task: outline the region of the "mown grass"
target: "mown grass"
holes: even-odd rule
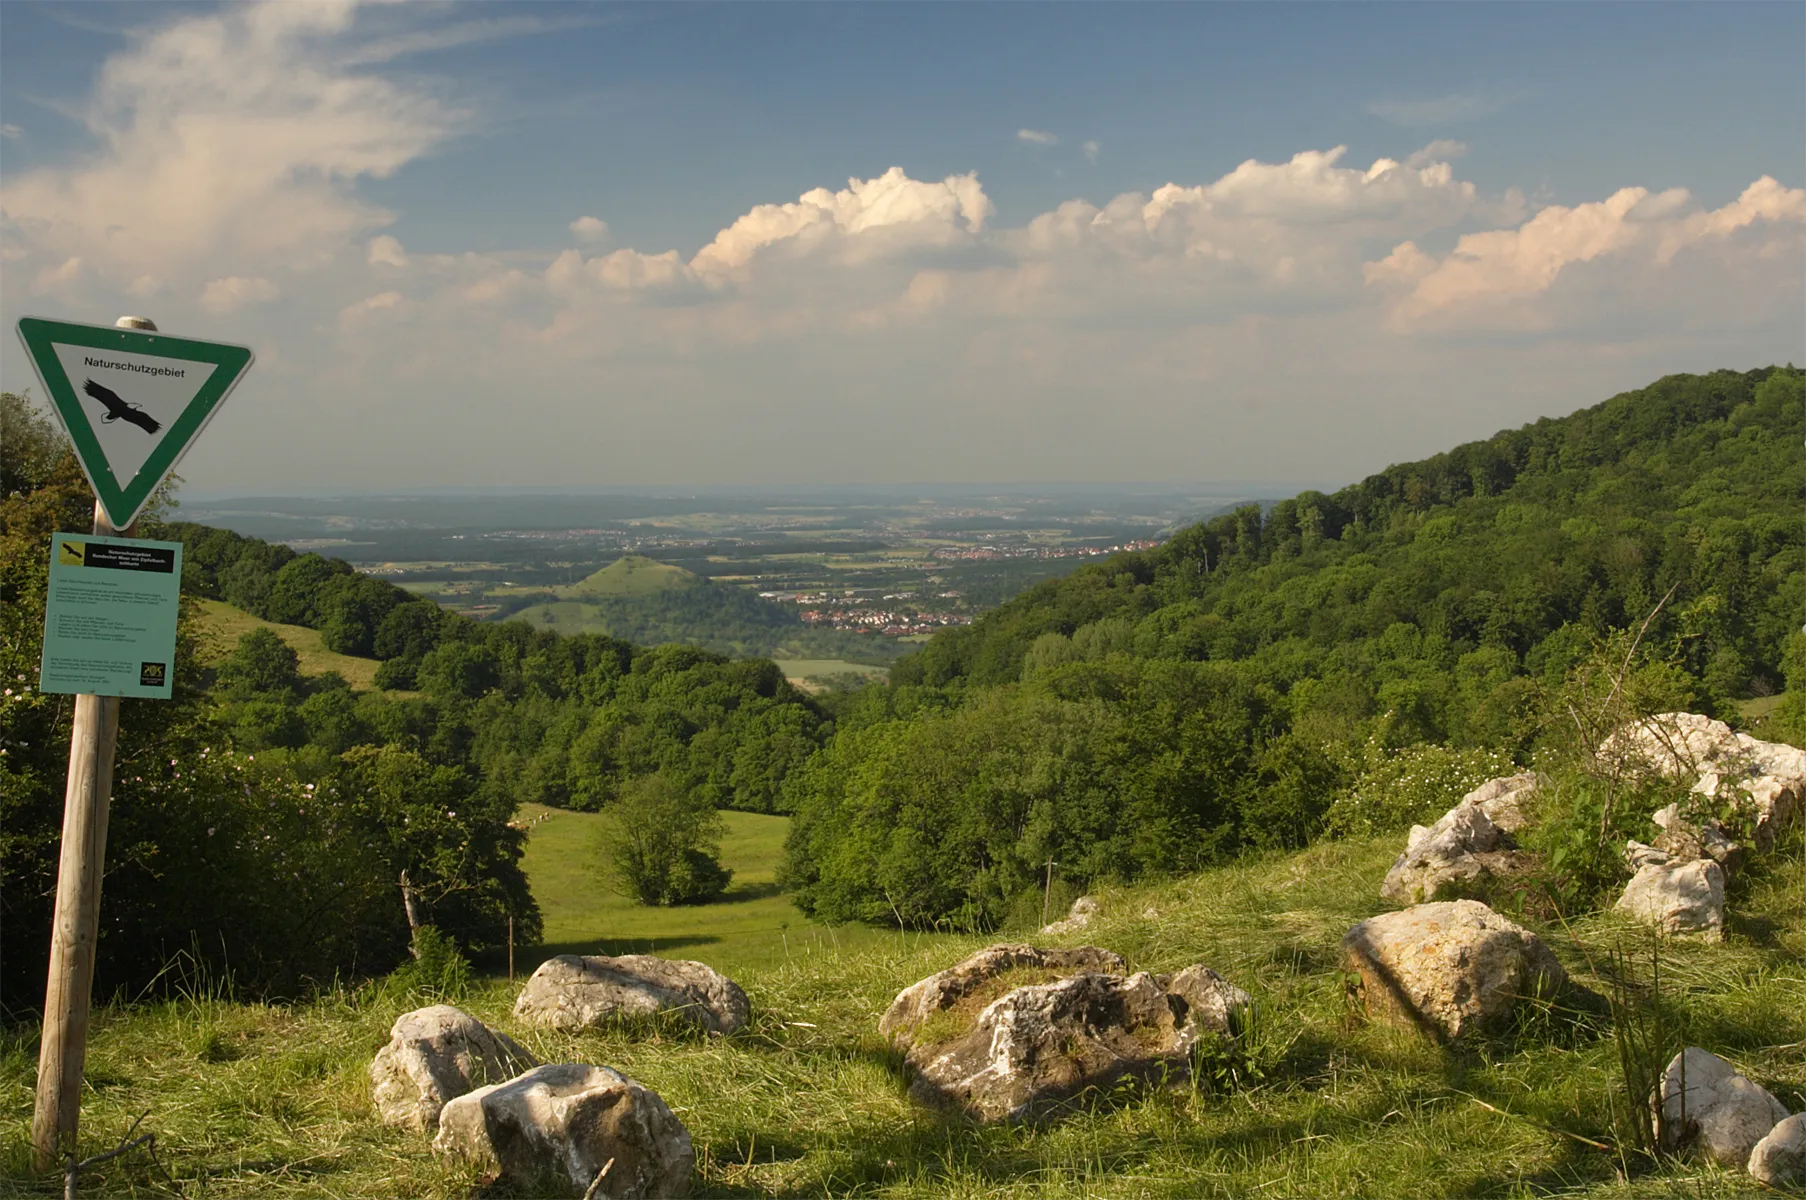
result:
[[[716,932],[783,902],[747,894],[718,907],[633,913],[596,899],[579,873],[584,822],[564,813],[536,826],[530,868],[556,938],[718,936],[682,946],[680,954],[731,966],[756,1008],[752,1029],[730,1040],[600,1030],[568,1035],[522,1027],[509,1013],[514,989],[489,979],[463,1002],[473,1013],[524,1040],[541,1058],[613,1064],[660,1092],[692,1131],[698,1154],[697,1193],[712,1196],[1160,1197],[1733,1196],[1758,1192],[1747,1177],[1687,1159],[1651,1168],[1577,1141],[1611,1142],[1616,1063],[1611,1038],[1595,1027],[1555,1024],[1467,1050],[1446,1050],[1416,1035],[1368,1023],[1353,1005],[1336,951],[1349,924],[1381,910],[1377,888],[1397,839],[1343,842],[1157,885],[1100,892],[1103,914],[1089,931],[1057,940],[1105,945],[1151,971],[1204,961],[1253,993],[1258,1014],[1240,1065],[1193,1087],[1093,1096],[1050,1125],[982,1128],[909,1102],[896,1056],[875,1037],[877,1019],[897,990],[978,946],[985,939],[889,935],[799,949]],[[142,1111],[188,1195],[345,1197],[482,1195],[468,1169],[434,1161],[423,1138],[379,1127],[370,1116],[367,1065],[396,1015],[419,1001],[371,987],[284,1007],[199,998],[103,1011],[94,1029],[83,1127],[91,1146],[109,1143]],[[1674,943],[1662,948],[1670,1011],[1689,1039],[1725,1055],[1796,1110],[1806,1107],[1806,945],[1798,843],[1741,890],[1738,919],[1724,946]],[[33,1036],[15,1031],[0,1052],[0,1165],[17,1190],[53,1193],[24,1179]],[[1602,987],[1593,971],[1614,941],[1645,947],[1646,935],[1599,916],[1541,931],[1578,977]],[[778,825],[740,817],[743,880],[757,884],[751,862],[774,853]],[[141,1164],[92,1182],[91,1194],[161,1195]]]
[[[234,648],[242,635],[259,628],[271,628],[297,653],[299,671],[305,676],[316,677],[335,670],[356,690],[374,689],[375,674],[380,664],[377,660],[344,655],[328,650],[324,645],[319,631],[299,626],[268,622],[219,600],[197,600],[203,615],[200,655],[203,661],[211,665],[223,660]]]

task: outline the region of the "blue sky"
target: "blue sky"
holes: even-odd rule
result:
[[[1801,359],[1806,213],[1806,5],[1227,5],[302,5],[304,17],[252,7],[14,3],[0,9],[0,165],[5,311],[97,320],[144,308],[173,329],[252,342],[261,365],[183,468],[196,487],[943,480],[1345,479],[1677,371]],[[9,389],[32,382],[13,352],[0,370]],[[304,452],[264,462],[272,440]]]

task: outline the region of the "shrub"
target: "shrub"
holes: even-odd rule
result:
[[[1326,820],[1328,832],[1338,836],[1364,836],[1401,830],[1416,824],[1428,824],[1458,802],[1461,797],[1489,779],[1512,773],[1518,769],[1507,755],[1496,750],[1460,749],[1431,744],[1417,744],[1394,750],[1386,747],[1377,732],[1351,758],[1348,767],[1355,781],[1331,803]]]
[[[242,635],[234,649],[218,667],[217,681],[219,692],[229,698],[274,694],[289,698],[303,690],[297,654],[277,633],[266,627],[259,627]]]
[[[471,965],[460,952],[456,942],[433,925],[427,923],[415,931],[412,945],[413,957],[388,975],[387,984],[403,995],[439,1003],[454,1003],[464,997],[472,980]]]
[[[733,873],[720,865],[718,840],[725,829],[721,816],[661,771],[629,783],[609,809],[609,866],[614,886],[621,893],[644,904],[664,906],[701,903],[716,899],[725,891]]]

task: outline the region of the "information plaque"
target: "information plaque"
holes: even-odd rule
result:
[[[171,697],[180,595],[182,544],[62,533],[52,536],[40,686],[42,692],[166,699]]]

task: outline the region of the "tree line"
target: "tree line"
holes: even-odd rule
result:
[[[184,607],[171,702],[124,701],[97,982],[100,993],[145,987],[179,954],[231,974],[246,989],[284,992],[344,975],[384,972],[407,955],[417,924],[431,923],[472,953],[498,947],[509,929],[525,944],[537,938],[541,919],[519,866],[525,831],[512,819],[524,801],[597,810],[631,793],[642,808],[675,805],[695,829],[676,839],[681,870],[644,887],[660,900],[701,898],[726,881],[689,853],[707,844],[706,814],[724,807],[770,812],[783,806],[782,782],[832,731],[826,713],[767,661],[737,661],[684,644],[647,648],[599,635],[562,636],[521,622],[477,623],[326,557],[153,515],[140,523],[140,534],[184,543]],[[71,710],[70,698],[36,692],[50,534],[87,528],[93,499],[61,434],[21,396],[0,396],[0,892],[0,920],[11,933],[0,1003],[15,1011],[41,1002]],[[271,630],[249,632],[215,668],[197,653],[205,622],[197,598],[221,599],[265,620],[317,629],[329,650],[380,659],[375,690],[355,691],[337,675],[303,677],[295,653]],[[674,814],[647,809],[669,836]]]
[[[1420,806],[1391,805],[1386,823],[1435,816],[1461,781],[1533,761],[1548,741],[1550,700],[1605,639],[1657,610],[1643,641],[1671,702],[1736,721],[1742,701],[1793,689],[1771,726],[1799,737],[1806,645],[1796,627],[1806,603],[1806,472],[1796,440],[1806,414],[1801,373],[1791,368],[1672,377],[1564,418],[1546,419],[1418,462],[1397,465],[1332,494],[1309,491],[1264,509],[1251,505],[1183,530],[1154,550],[1118,555],[1035,587],[894,665],[888,685],[850,700],[833,743],[786,785],[795,818],[785,871],[802,908],[825,918],[990,927],[1037,903],[1047,862],[1076,882],[1190,868],[1252,847],[1300,845],[1327,829],[1373,827],[1349,815],[1382,775],[1401,797],[1433,777]]]
[[[1670,378],[1597,406],[1384,471],[1348,488],[1236,511],[1181,531],[1159,548],[1083,566],[935,639],[893,669],[889,685],[816,698],[797,692],[771,662],[463,617],[333,559],[190,523],[146,520],[144,533],[183,542],[185,607],[173,702],[128,702],[121,735],[100,988],[140,987],[183,952],[267,991],[393,966],[425,921],[475,952],[496,945],[511,918],[522,941],[536,937],[539,918],[520,868],[523,802],[630,813],[637,833],[618,864],[650,903],[703,899],[727,882],[711,857],[708,815],[721,807],[794,814],[783,879],[805,912],[824,919],[980,929],[1023,922],[1039,910],[1050,874],[1072,885],[1193,869],[1251,849],[1295,847],[1326,833],[1369,832],[1435,816],[1461,790],[1545,752],[1551,701],[1612,635],[1655,611],[1645,638],[1648,694],[1736,720],[1742,701],[1786,690],[1765,735],[1806,735],[1806,640],[1794,630],[1806,593],[1806,473],[1794,440],[1806,412],[1802,374],[1791,368]],[[9,930],[48,929],[70,705],[35,692],[49,533],[86,527],[92,498],[60,436],[18,396],[0,410],[0,915]],[[294,652],[270,630],[249,633],[213,668],[198,656],[199,597],[219,599],[269,621],[317,629],[329,650],[379,660],[375,690],[357,691],[335,675],[304,677]],[[0,1004],[33,1005],[42,993],[42,951],[12,942]]]

